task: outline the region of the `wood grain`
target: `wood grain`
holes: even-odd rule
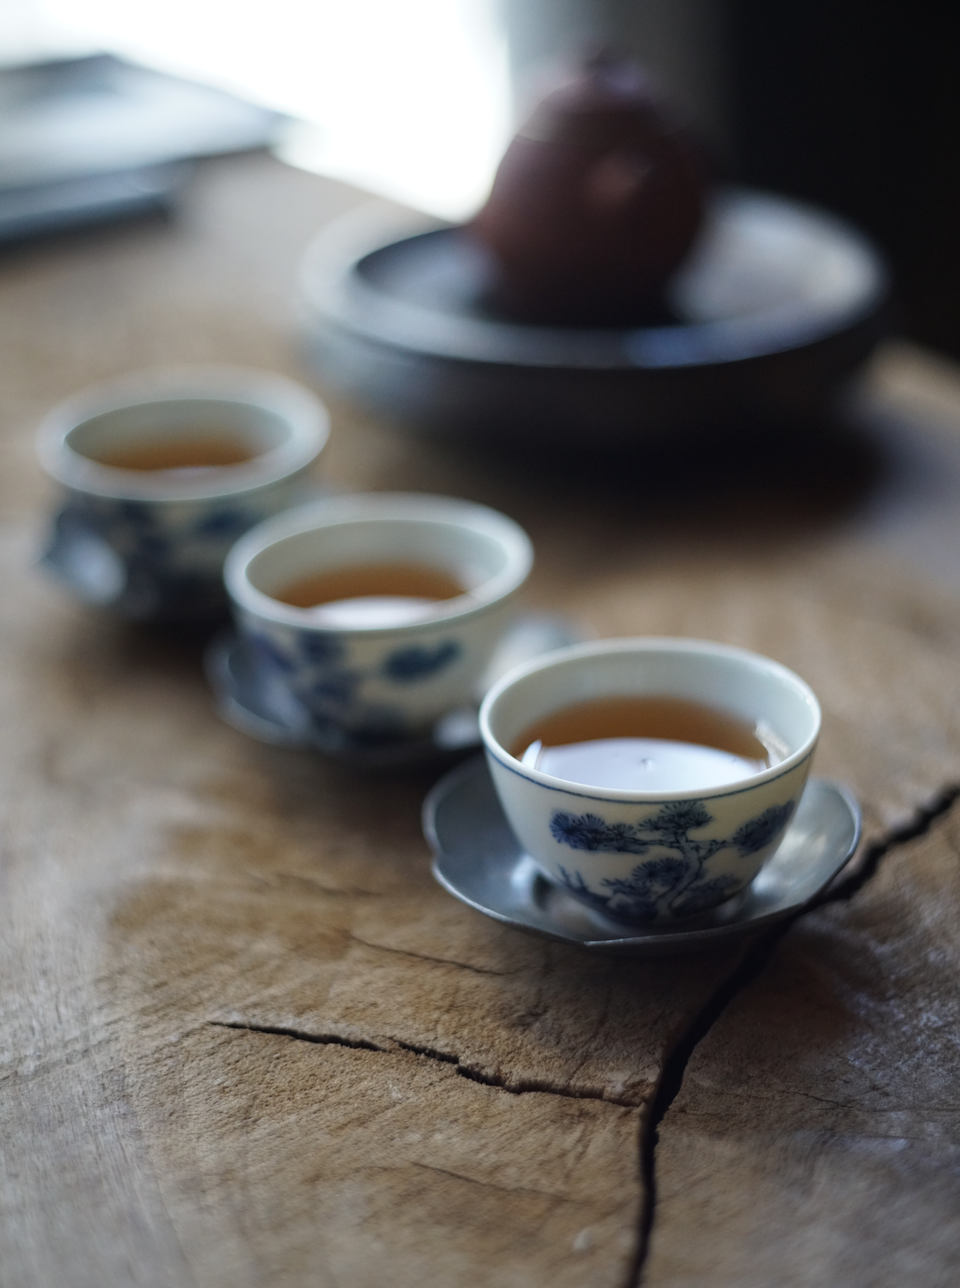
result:
[[[360,777],[310,756],[260,747],[219,723],[201,676],[201,640],[129,628],[70,605],[30,567],[50,492],[32,463],[31,430],[48,405],[92,379],[160,361],[218,360],[270,367],[300,376],[296,260],[313,229],[362,198],[351,190],[252,156],[206,166],[174,226],[149,223],[8,253],[0,265],[0,482],[2,858],[0,865],[0,1133],[0,1283],[6,1288],[252,1285],[621,1285],[632,1278],[646,1196],[640,1162],[649,1108],[667,1058],[742,963],[744,949],[652,963],[608,960],[513,933],[456,904],[432,882],[418,815],[431,775]],[[727,463],[606,462],[496,456],[405,438],[334,398],[334,431],[323,469],[338,488],[440,490],[502,507],[530,530],[539,557],[526,602],[566,613],[594,634],[684,633],[748,644],[794,665],[822,695],[826,721],[817,770],[849,781],[863,798],[871,841],[883,841],[960,780],[960,704],[956,679],[960,600],[922,578],[857,520],[877,486],[869,435],[836,437]],[[932,387],[940,420],[960,410],[917,356],[901,349],[880,360],[868,397],[922,428]],[[721,1108],[704,1150],[733,1149],[749,1180],[765,1168],[768,1204],[795,1186],[792,1164],[767,1164],[768,1137],[726,1133]],[[840,980],[863,959],[855,934],[830,929],[857,901],[792,930],[832,944],[816,969]],[[663,1180],[654,1261],[688,1245],[692,1207],[671,1218]],[[816,1106],[791,1091],[784,1140],[822,1131]],[[739,1200],[710,1161],[699,1194],[742,1222]],[[930,892],[908,883],[889,935],[910,934]],[[837,1071],[816,1045],[795,1063],[805,1085]],[[782,1027],[780,986],[748,1003]],[[739,1060],[770,1045],[759,1019],[747,1049],[728,1039]],[[934,1029],[911,1031],[921,1051],[942,1041]],[[754,1228],[758,1267],[775,1254]],[[710,1270],[692,1268],[689,1283],[713,1283]],[[880,1040],[868,1014],[862,1040]]]
[[[938,1288],[955,1283],[960,1246],[960,1093],[957,1086],[957,1031],[960,1020],[960,958],[956,930],[960,909],[960,812],[955,806],[928,834],[886,855],[876,876],[852,898],[807,916],[791,930],[758,980],[739,996],[695,1052],[680,1092],[659,1129],[657,1213],[645,1285],[816,1285],[830,1283],[881,1288],[911,1282]]]

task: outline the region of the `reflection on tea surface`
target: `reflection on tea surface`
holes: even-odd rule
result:
[[[466,593],[466,587],[449,572],[426,565],[387,562],[327,569],[298,579],[273,592],[273,598],[297,607],[314,609],[313,618],[319,623],[343,627],[388,627],[416,621],[428,616],[437,602],[451,599]]]
[[[258,454],[237,437],[225,432],[215,434],[193,435],[134,443],[90,456],[99,463],[113,468],[146,472],[209,469],[241,464],[253,459]]]
[[[525,764],[558,778],[584,785],[617,790],[663,792],[709,789],[745,779],[768,768],[784,757],[779,741],[731,714],[695,702],[664,696],[614,696],[580,702],[541,718],[516,738],[510,752]]]

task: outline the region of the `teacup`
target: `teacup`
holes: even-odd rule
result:
[[[480,727],[491,775],[509,824],[546,877],[594,908],[627,922],[667,922],[694,916],[728,900],[749,884],[780,843],[803,791],[819,731],[821,714],[815,695],[801,679],[779,663],[743,649],[697,640],[645,638],[600,641],[559,650],[513,670],[492,687],[480,709]],[[537,721],[588,700],[645,696],[695,703],[754,728],[765,728],[779,750],[774,764],[718,786],[692,789],[663,782],[656,791],[587,786],[539,771],[516,743]]]
[[[228,554],[224,578],[238,628],[260,675],[266,701],[288,727],[301,727],[317,744],[331,748],[368,747],[424,736],[440,718],[477,700],[476,687],[511,619],[514,596],[531,570],[533,554],[530,540],[516,522],[489,508],[457,499],[415,494],[365,494],[331,497],[280,515],[248,532]],[[463,592],[421,603],[402,619],[353,618],[331,605],[326,609],[284,602],[285,588],[307,577],[350,577],[350,571],[409,565],[452,579]]]
[[[79,598],[141,620],[210,618],[227,611],[221,568],[229,548],[244,531],[298,500],[304,477],[328,440],[329,420],[323,404],[303,387],[280,376],[240,368],[200,367],[160,370],[127,376],[82,392],[51,410],[39,429],[37,446],[40,463],[65,492],[43,560]]]

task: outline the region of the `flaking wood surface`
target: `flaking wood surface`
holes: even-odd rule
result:
[[[296,257],[310,233],[360,195],[254,156],[207,167],[175,226],[134,226],[10,254],[0,264],[0,373],[3,401],[0,789],[3,793],[0,1282],[4,1288],[259,1285],[626,1285],[636,1279],[650,1197],[643,1182],[650,1109],[661,1074],[717,993],[744,974],[745,948],[655,963],[610,960],[516,934],[461,907],[432,882],[418,815],[431,775],[363,777],[305,755],[262,748],[218,722],[200,672],[200,641],[125,627],[70,605],[29,567],[48,493],[32,463],[30,437],[40,412],[74,388],[115,372],[164,361],[234,360],[299,374],[292,295]],[[822,696],[826,726],[817,770],[850,782],[864,803],[869,844],[885,844],[960,779],[959,598],[901,567],[859,515],[877,490],[871,446],[851,435],[746,472],[713,464],[554,462],[437,448],[402,437],[336,404],[326,476],[341,487],[443,491],[496,504],[528,527],[539,555],[526,603],[564,612],[595,634],[695,634],[749,645],[795,666]],[[781,1237],[812,1168],[821,1188],[803,1210],[809,1238],[792,1242],[798,1282],[841,1281],[871,1188],[909,1214],[920,1202],[878,1146],[858,1147],[882,1083],[930,1145],[915,1154],[931,1191],[954,1164],[948,1097],[924,1119],[901,1055],[946,1080],[953,1050],[945,1037],[954,969],[948,827],[910,849],[893,849],[855,899],[803,918],[700,1044],[679,1098],[661,1124],[649,1281],[714,1284],[712,1248],[734,1282],[777,1282]],[[942,427],[960,412],[952,376],[901,350],[877,363],[867,409]],[[908,997],[931,989],[930,1016],[890,1038]],[[941,1222],[934,1255],[960,1254],[960,1233]],[[861,1042],[875,1061],[848,1087]],[[929,1212],[910,1246],[925,1247]],[[841,1009],[844,988],[867,1001]]]

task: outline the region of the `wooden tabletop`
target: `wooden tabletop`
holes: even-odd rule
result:
[[[617,960],[522,935],[461,906],[432,881],[419,810],[431,773],[368,777],[310,755],[260,746],[218,721],[202,677],[200,640],[125,626],[71,604],[31,567],[51,494],[32,459],[32,430],[53,401],[104,376],[169,361],[232,361],[311,378],[299,357],[295,264],[310,234],[364,195],[256,156],[208,164],[173,221],[116,227],[4,253],[0,261],[2,764],[0,1140],[0,1284],[5,1288],[370,1288],[829,1285],[952,1285],[960,1257],[960,804],[960,372],[902,344],[878,355],[846,423],[819,440],[760,443],[748,457],[555,461],[438,446],[403,436],[331,399],[335,430],[322,469],[340,487],[434,491],[475,498],[507,511],[529,530],[539,558],[526,603],[561,612],[595,635],[684,634],[736,642],[778,657],[814,685],[825,712],[816,772],[849,783],[863,804],[867,834],[854,868],[815,910],[752,941],[692,958]]]

